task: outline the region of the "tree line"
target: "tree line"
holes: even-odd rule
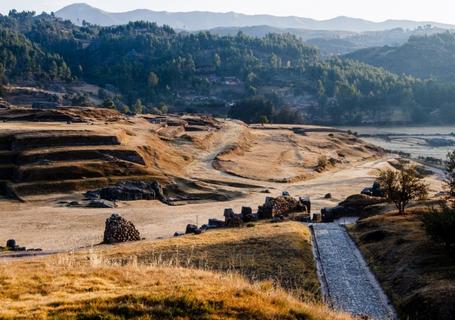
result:
[[[400,75],[353,60],[338,58],[322,59],[317,49],[306,45],[295,36],[288,34],[270,34],[262,38],[249,37],[241,32],[234,36],[218,36],[207,32],[189,33],[177,32],[169,27],[146,22],[133,22],[126,25],[110,27],[101,27],[85,23],[81,27],[47,14],[11,11],[9,15],[0,17],[0,75],[5,81],[34,80],[43,85],[47,82],[83,80],[115,91],[116,95],[109,98],[118,106],[134,106],[139,99],[145,111],[151,111],[150,106],[178,105],[184,96],[214,96],[227,104],[231,101],[237,102],[229,114],[246,121],[301,121],[330,124],[353,124],[403,122],[416,122],[455,123],[455,83],[430,80],[420,80],[410,76]],[[227,89],[221,93],[217,91],[216,79],[228,77],[237,79],[243,88],[242,92]],[[305,97],[310,103],[297,109],[283,98],[286,96]],[[254,96],[265,100],[262,112],[257,110]],[[277,89],[286,89],[286,94],[280,93]]]

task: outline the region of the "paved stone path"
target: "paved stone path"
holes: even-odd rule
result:
[[[324,224],[313,224],[314,239],[315,249],[318,260],[318,269],[322,284],[324,294],[335,309],[340,309],[355,315],[362,316],[377,320],[396,319],[395,312],[374,276],[369,269],[356,246],[347,233],[343,226],[336,223],[326,223]]]

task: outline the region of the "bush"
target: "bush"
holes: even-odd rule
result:
[[[428,236],[434,241],[440,243],[444,243],[446,247],[450,247],[455,241],[455,208],[443,207],[442,206],[441,210],[432,209],[430,213],[422,215],[423,226]]]
[[[326,169],[328,165],[328,160],[326,156],[324,155],[320,155],[317,162],[317,166],[318,170],[322,171]]]

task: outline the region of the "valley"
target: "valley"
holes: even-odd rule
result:
[[[290,0],[279,4],[246,2],[165,3],[175,11],[154,10],[161,4],[141,1],[143,8],[126,12],[138,3],[105,2],[107,11],[93,6],[101,1],[69,5],[66,1],[22,3],[0,3],[0,241],[0,319],[219,320],[399,320],[451,320],[455,311],[455,76],[455,24],[438,22],[429,15],[434,9],[449,12],[449,4],[399,4],[364,2],[299,3],[295,10]],[[233,7],[247,9],[251,5],[252,14],[226,10]],[[303,18],[295,14],[318,14],[325,19]],[[353,18],[344,14],[357,14],[363,10],[364,18]]]

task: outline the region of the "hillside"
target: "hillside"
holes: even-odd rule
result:
[[[59,17],[70,20],[76,24],[81,25],[83,21],[104,26],[108,26],[126,24],[133,21],[144,21],[155,22],[160,25],[165,24],[177,29],[193,30],[204,30],[219,27],[239,27],[263,25],[280,28],[301,28],[317,30],[332,30],[355,31],[355,32],[385,30],[397,28],[410,29],[414,29],[419,26],[430,25],[443,28],[452,28],[455,26],[435,22],[423,21],[391,20],[380,22],[374,22],[356,18],[344,17],[343,16],[325,20],[316,20],[308,18],[298,17],[293,16],[287,17],[281,17],[270,15],[249,15],[232,12],[225,13],[205,12],[159,12],[150,10],[142,9],[126,12],[117,13],[107,12],[82,3],[70,5],[59,10],[55,14]]]
[[[412,37],[405,43],[399,46],[393,47],[387,46],[360,50],[347,55],[346,57],[357,60],[376,66],[382,67],[395,73],[401,74],[404,73],[422,78],[428,78],[450,80],[454,80],[455,68],[455,34],[447,32],[426,36]]]
[[[453,248],[446,248],[433,242],[426,234],[422,225],[421,216],[427,213],[429,207],[435,206],[435,202],[413,207],[406,216],[397,215],[394,209],[385,209],[383,214],[362,220],[349,228],[351,234],[358,244],[363,254],[396,307],[400,318],[407,319],[451,319],[454,312],[454,303],[455,296],[454,277]]]
[[[317,47],[320,51],[322,56],[329,57],[335,55],[342,55],[366,48],[384,46],[396,46],[404,44],[411,36],[417,36],[430,35],[447,31],[447,29],[438,28],[433,26],[420,27],[413,29],[394,28],[385,30],[357,32],[329,30],[316,30],[296,28],[278,28],[265,25],[263,26],[233,27],[219,27],[208,30],[214,34],[235,36],[239,31],[247,35],[257,37],[263,37],[270,33],[284,34],[289,33],[296,36],[307,44]]]
[[[40,73],[30,72],[30,67],[36,64],[35,55],[26,57],[23,64],[6,64],[12,59],[20,59],[22,54],[12,51],[1,61],[9,70],[0,75],[3,82],[31,85],[58,91],[63,103],[76,106],[96,104],[103,107],[116,108],[123,113],[172,111],[177,112],[196,112],[224,116],[230,114],[232,105],[248,103],[251,97],[262,97],[272,103],[272,114],[260,111],[259,117],[264,116],[274,122],[291,123],[295,121],[324,124],[397,124],[423,122],[430,123],[454,123],[455,115],[445,113],[454,102],[452,85],[444,86],[393,73],[355,61],[337,58],[323,59],[316,48],[307,45],[294,35],[273,33],[261,38],[251,37],[241,33],[234,36],[218,36],[207,32],[191,33],[178,33],[170,27],[143,22],[137,22],[115,27],[102,27],[87,25],[81,27],[46,14],[35,16],[31,13],[12,12],[9,16],[0,16],[0,27],[9,33],[19,34],[12,45],[19,46],[25,41],[61,63],[51,63],[51,69],[41,69]],[[70,87],[86,85],[80,81],[99,86],[89,92],[75,92]],[[0,45],[8,48],[8,40],[4,40]],[[8,101],[9,96],[3,92]]]
[[[248,126],[240,121],[216,119],[200,116],[153,115],[125,117],[112,110],[84,108],[61,108],[59,112],[24,109],[0,110],[0,187],[3,214],[0,218],[0,244],[12,237],[29,247],[37,247],[49,250],[74,248],[99,243],[106,215],[114,210],[137,223],[144,237],[151,239],[172,235],[176,231],[183,230],[188,223],[222,217],[224,208],[261,205],[267,195],[280,194],[289,182],[311,181],[333,172],[345,170],[369,160],[373,161],[382,155],[381,150],[358,139],[354,135],[330,128],[296,125],[290,126],[267,125],[263,126]],[[87,191],[128,181],[159,182],[169,201],[122,201],[94,207],[84,194]],[[320,193],[332,192],[337,197],[334,190],[327,191],[323,186],[305,190],[293,190],[296,195],[315,195],[314,207],[325,205]],[[336,182],[343,184],[336,190],[346,197],[351,190],[346,188],[346,177],[339,177]],[[318,164],[320,157],[325,157],[328,164],[321,171]],[[25,203],[2,199],[12,195],[21,198]],[[363,179],[357,189],[364,187]],[[41,221],[49,221],[45,227]],[[30,221],[24,227],[23,221]]]

